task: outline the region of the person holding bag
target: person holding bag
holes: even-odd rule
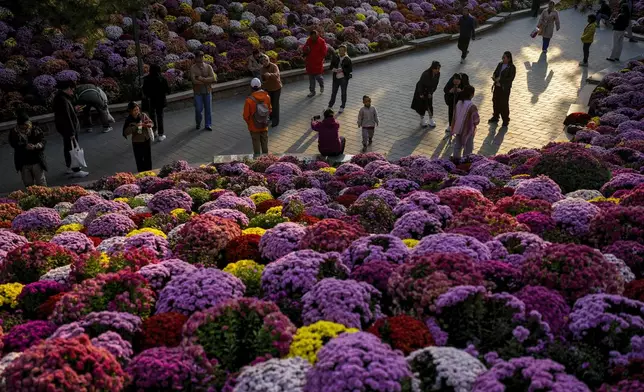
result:
[[[462,151],[464,156],[468,156],[472,154],[473,150],[473,142],[476,132],[476,128],[480,121],[477,106],[471,102],[476,89],[472,86],[466,86],[460,94],[459,100],[454,111],[453,126],[452,135],[454,135],[453,159],[460,159]]]
[[[547,9],[544,10],[539,20],[538,26],[540,33],[543,38],[542,49],[543,53],[547,53],[550,41],[554,34],[555,26],[558,32],[560,28],[560,21],[558,11],[555,10],[555,1],[550,1]]]
[[[147,114],[143,113],[138,104],[131,101],[128,105],[128,116],[125,121],[123,129],[123,137],[127,139],[128,136],[131,136],[134,155],[138,172],[142,172],[152,170],[151,151],[151,143],[154,139],[153,130],[154,124]]]
[[[20,173],[24,186],[27,187],[34,185],[43,186],[47,186],[45,174],[47,167],[44,151],[46,143],[42,129],[35,124],[32,124],[26,111],[20,110],[17,114],[17,126],[9,132],[9,143],[14,150],[14,162],[16,170]]]
[[[433,119],[433,94],[437,89],[440,78],[440,74],[441,64],[437,61],[433,61],[429,69],[424,71],[416,85],[411,107],[414,110],[420,115],[421,119],[420,127],[424,127],[429,126],[433,128],[436,124]],[[429,111],[429,123],[426,119],[425,114]]]
[[[78,138],[80,127],[80,123],[76,113],[76,110],[73,104],[74,92],[75,83],[68,81],[60,81],[57,86],[58,91],[53,101],[53,108],[56,130],[63,137],[64,156],[67,169],[66,173],[75,178],[81,178],[85,177],[90,173],[82,171],[78,162],[73,163],[71,153],[74,148],[78,148]]]
[[[453,119],[454,108],[458,100],[459,95],[465,86],[469,85],[469,78],[467,74],[461,73],[456,73],[450,79],[447,83],[444,88],[444,96],[445,102],[448,107],[449,124],[446,130],[446,134],[447,133],[451,132],[451,127]]]
[[[347,53],[347,49],[346,45],[340,45],[337,53],[334,53],[331,63],[331,68],[333,72],[332,87],[332,91],[329,103],[328,108],[332,109],[335,103],[336,97],[339,89],[341,89],[341,105],[338,113],[342,113],[344,111],[347,99],[347,92],[349,80],[352,76],[352,62]]]

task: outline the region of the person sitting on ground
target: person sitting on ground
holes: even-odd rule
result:
[[[78,85],[74,92],[75,96],[75,104],[83,107],[83,125],[88,133],[92,131],[91,109],[94,108],[98,111],[100,120],[103,127],[103,133],[109,133],[113,128],[109,125],[115,122],[114,118],[110,115],[108,104],[109,104],[107,95],[101,88],[91,84]]]
[[[261,68],[262,70],[261,59],[262,55],[259,49],[253,49],[252,54],[248,57],[247,62],[247,66],[249,71],[250,71],[254,78],[261,78]]]
[[[14,150],[14,164],[17,171],[21,173],[22,180],[25,187],[34,185],[43,186],[47,186],[45,174],[47,167],[44,152],[46,142],[43,131],[36,124],[32,124],[28,115],[25,111],[22,110],[17,113],[17,125],[9,132],[9,143]]]
[[[268,129],[269,121],[272,109],[271,99],[268,93],[262,89],[262,83],[258,78],[254,78],[251,82],[252,93],[245,101],[243,113],[243,117],[247,125],[251,136],[253,147],[253,154],[258,157],[261,153],[268,154]]]
[[[318,133],[318,148],[321,155],[332,157],[344,154],[346,139],[343,137],[339,136],[340,123],[334,118],[334,111],[331,109],[327,109],[324,113],[324,118],[321,122],[318,115],[314,117],[311,122],[311,129]]]

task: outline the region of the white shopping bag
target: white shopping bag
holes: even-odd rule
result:
[[[79,145],[75,138],[72,138],[72,150],[70,151],[71,159],[71,167],[76,168],[87,167],[84,155],[84,151]]]

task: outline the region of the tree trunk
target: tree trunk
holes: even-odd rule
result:
[[[133,15],[132,18],[134,31],[135,51],[137,59],[138,67],[138,84],[139,90],[142,86],[143,70],[143,62],[141,53],[140,38],[139,28],[137,16]]]

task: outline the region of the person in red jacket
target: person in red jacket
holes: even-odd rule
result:
[[[324,60],[327,53],[327,45],[323,38],[319,37],[317,31],[313,30],[309,33],[309,37],[303,47],[303,52],[306,57],[306,72],[309,76],[309,84],[310,93],[307,97],[312,97],[316,95],[315,83],[318,82],[320,86],[320,93],[324,93],[324,80],[323,76],[324,72]]]

